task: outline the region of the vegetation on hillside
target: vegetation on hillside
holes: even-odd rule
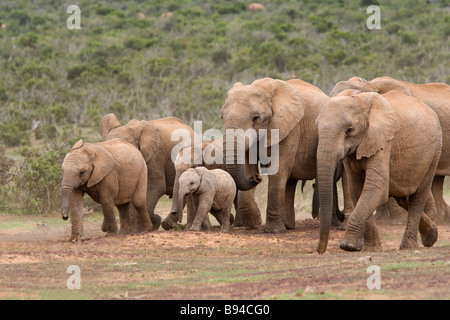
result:
[[[24,159],[32,164],[46,161],[51,164],[44,176],[57,178],[61,158],[69,146],[82,137],[90,141],[99,140],[98,129],[99,121],[104,114],[114,112],[124,124],[131,118],[146,119],[175,116],[192,125],[195,120],[204,120],[203,128],[222,128],[219,113],[227,91],[235,82],[249,83],[258,78],[269,77],[284,79],[299,78],[318,86],[328,93],[336,82],[356,75],[367,79],[387,75],[413,82],[450,82],[450,0],[325,0],[284,0],[264,1],[265,10],[251,12],[246,8],[251,1],[237,0],[200,1],[196,0],[104,0],[96,1],[80,0],[77,4],[81,10],[81,30],[69,30],[66,26],[70,1],[43,0],[29,1],[0,1],[0,32],[0,144],[7,148],[16,147],[15,159]],[[24,206],[32,195],[10,189],[25,186],[16,179],[32,179],[38,185],[45,182],[34,176],[36,168],[29,167],[33,175],[19,174],[23,160],[8,166],[9,156],[1,154],[0,179],[14,171],[16,183],[12,183],[6,195],[2,184],[0,205],[6,202],[13,207]],[[366,27],[367,7],[373,4],[381,7],[381,30],[370,30]],[[31,145],[37,139],[45,149],[36,151]],[[42,191],[39,200],[49,192],[32,186],[33,192]],[[52,204],[46,205],[38,210],[52,209]],[[174,13],[169,17],[162,17],[167,12]]]

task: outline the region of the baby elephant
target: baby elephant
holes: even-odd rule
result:
[[[231,226],[230,221],[231,210],[236,194],[236,186],[234,180],[226,171],[219,169],[209,170],[203,167],[189,169],[182,174],[179,179],[180,188],[178,198],[178,210],[182,210],[185,196],[191,196],[195,213],[192,221],[188,221],[186,228],[187,230],[200,231],[203,222],[210,211],[221,225],[221,232],[228,232]],[[180,211],[177,215],[181,215]]]
[[[82,140],[78,141],[67,154],[63,162],[62,201],[61,215],[63,219],[67,220],[70,208],[71,214],[72,232],[70,242],[82,241],[83,235],[83,196],[86,192],[94,201],[101,204],[104,216],[102,229],[109,236],[118,233],[114,210],[114,205],[118,208],[121,228],[120,233],[130,233],[130,223],[128,217],[128,210],[131,202],[138,212],[141,225],[141,231],[151,231],[153,226],[147,211],[146,201],[147,181],[147,167],[144,159],[138,149],[123,139],[116,139],[105,142],[84,144]]]

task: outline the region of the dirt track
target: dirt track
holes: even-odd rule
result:
[[[438,243],[431,249],[421,247],[415,251],[398,251],[404,225],[380,225],[383,243],[383,252],[348,253],[338,249],[338,243],[344,231],[332,230],[328,253],[322,256],[315,253],[318,237],[318,222],[313,220],[302,220],[297,222],[297,228],[284,234],[264,234],[259,230],[249,231],[235,228],[230,234],[222,234],[217,230],[207,233],[159,230],[154,233],[106,238],[100,230],[101,216],[95,215],[88,218],[85,225],[86,240],[80,244],[72,244],[67,241],[70,235],[70,225],[61,223],[58,216],[48,218],[47,226],[37,226],[41,223],[34,217],[22,217],[0,216],[0,299],[247,299],[418,299],[450,299],[449,277],[450,273],[450,226],[440,227]],[[81,273],[81,290],[71,290],[67,289],[67,268],[71,265],[79,266]],[[367,268],[373,265],[380,267],[381,290],[369,290],[366,284],[369,274]]]

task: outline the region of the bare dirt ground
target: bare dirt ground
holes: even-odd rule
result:
[[[216,229],[208,233],[160,230],[151,233],[106,238],[100,228],[102,220],[101,214],[95,214],[85,218],[85,233],[87,240],[77,244],[69,243],[70,224],[62,222],[58,215],[46,217],[46,225],[37,217],[4,215],[0,217],[0,299],[172,299],[195,300],[218,299],[222,300],[263,299],[450,299],[450,226],[440,226],[438,243],[432,248],[425,248],[421,245],[418,251],[398,251],[404,229],[403,225],[379,224],[384,247],[382,252],[351,253],[340,250],[338,244],[345,231],[336,229],[332,231],[328,252],[323,255],[316,254],[315,249],[318,243],[319,223],[305,215],[299,215],[296,229],[282,234],[265,234],[260,230],[245,230],[237,227],[229,234],[222,234]],[[79,267],[81,289],[68,290],[67,281],[72,274],[66,271],[71,264]],[[368,278],[373,274],[367,272],[370,266],[379,267],[380,289],[370,290],[367,285]]]

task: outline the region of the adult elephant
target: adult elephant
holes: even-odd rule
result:
[[[317,131],[315,127],[315,121],[321,109],[322,105],[329,97],[319,89],[310,84],[298,79],[286,81],[268,78],[263,78],[255,81],[249,85],[244,85],[238,81],[228,92],[221,112],[225,130],[224,143],[226,166],[227,170],[234,179],[239,190],[250,190],[262,181],[258,168],[258,160],[262,167],[268,165],[261,162],[261,153],[252,161],[254,146],[258,144],[259,151],[264,148],[274,158],[275,148],[279,150],[278,165],[278,171],[269,174],[268,195],[266,217],[264,232],[276,233],[295,228],[295,215],[294,200],[296,187],[298,180],[313,180],[316,176],[316,163]],[[256,133],[256,140],[251,141],[239,139],[234,143],[233,133],[252,130]],[[278,130],[279,140],[272,139],[270,135],[272,129]],[[267,137],[266,145],[262,144],[263,138]]]
[[[172,206],[171,211],[162,223],[162,227],[167,231],[176,227],[176,222],[181,221],[182,215],[182,210],[178,210],[179,203],[178,199],[179,183],[180,176],[189,169],[199,167],[204,167],[210,170],[219,169],[226,170],[226,167],[223,156],[223,138],[212,141],[203,141],[201,153],[201,162],[196,160],[195,147],[191,146],[183,149],[176,158],[175,165],[176,174],[175,178],[172,201]],[[249,229],[254,229],[261,225],[262,221],[260,212],[254,198],[255,188],[247,191],[238,191],[234,204],[236,212],[236,216],[232,226],[245,227]],[[193,220],[194,214],[191,204],[188,197],[188,208],[187,213],[189,222]],[[206,219],[205,229],[208,228],[208,219]]]
[[[436,112],[439,118],[442,130],[442,150],[440,159],[433,182],[432,189],[434,199],[437,209],[437,215],[434,220],[437,223],[441,223],[445,220],[450,221],[450,206],[443,200],[443,186],[445,176],[450,176],[450,86],[446,84],[442,83],[415,84],[394,79],[390,77],[381,77],[368,81],[357,77],[353,77],[347,81],[343,81],[336,84],[329,97],[332,97],[347,89],[355,89],[364,92],[375,92],[384,94],[392,90],[396,90],[419,99]]]
[[[342,249],[349,251],[360,251],[365,246],[379,248],[381,245],[373,216],[374,209],[388,201],[388,196],[393,196],[408,208],[408,221],[400,249],[411,249],[417,247],[417,230],[421,231],[422,243],[426,246],[432,246],[437,239],[437,228],[423,212],[426,201],[431,195],[431,186],[441,154],[442,135],[439,120],[436,113],[419,100],[397,91],[391,91],[384,95],[371,92],[358,94],[352,90],[345,90],[338,96],[329,99],[325,104],[317,120],[319,140],[317,152],[319,191],[319,199],[321,206],[319,253],[326,252],[331,220],[333,197],[331,186],[338,165],[343,160],[355,208],[348,219],[345,236],[340,245]]]
[[[179,119],[172,117],[148,121],[132,120],[127,124],[122,126],[114,114],[108,114],[103,117],[100,124],[100,133],[103,140],[106,141],[117,138],[121,138],[132,144],[139,149],[144,158],[148,168],[147,209],[155,230],[159,228],[161,221],[160,216],[154,213],[156,205],[161,196],[166,195],[172,198],[173,192],[174,180],[176,175],[175,168],[172,158],[172,150],[178,146],[180,142],[172,140],[172,134],[177,130],[183,130],[183,132],[191,137],[191,142],[193,142],[194,133],[192,129]]]

